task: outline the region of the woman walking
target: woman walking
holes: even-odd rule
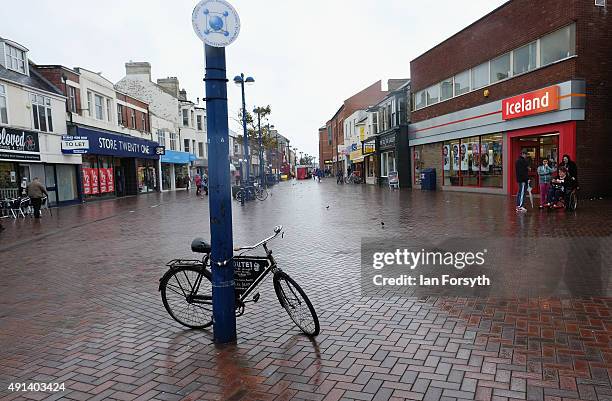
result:
[[[537,173],[538,173],[539,181],[540,204],[539,208],[543,208],[548,202],[547,196],[549,191],[552,173],[556,170],[549,166],[549,161],[546,157],[542,161],[542,165],[538,166]]]

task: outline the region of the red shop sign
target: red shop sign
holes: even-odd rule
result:
[[[106,171],[106,175],[107,191],[110,192],[114,192],[114,177],[113,168],[106,168],[105,171]]]
[[[91,177],[92,194],[98,194],[99,192],[98,177],[98,169],[94,168],[90,168],[89,171],[90,179]]]
[[[559,87],[555,85],[535,91],[502,100],[502,120],[508,120],[546,112],[559,109]]]
[[[87,195],[91,195],[91,179],[90,175],[89,168],[83,168],[82,171],[83,189],[83,193]]]
[[[98,170],[100,186],[100,193],[105,193],[107,192],[106,173],[106,168],[99,168]]]

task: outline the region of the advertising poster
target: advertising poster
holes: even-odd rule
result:
[[[483,171],[489,171],[490,157],[489,152],[489,148],[488,143],[483,143],[481,146],[480,166],[480,170]]]
[[[446,171],[450,171],[450,145],[444,145],[442,149],[443,161],[443,169]]]
[[[459,148],[460,150],[461,170],[463,171],[467,171],[468,169],[468,154],[467,150],[468,144],[462,143]]]
[[[472,143],[471,146],[471,170],[474,171],[479,171],[480,161],[479,143]]]
[[[107,192],[114,192],[114,173],[113,168],[107,168],[105,169],[106,173],[106,178]]]
[[[82,169],[83,189],[83,193],[86,195],[90,195],[92,192],[91,181],[90,168],[84,168]]]
[[[98,170],[100,189],[100,193],[105,193],[109,191],[107,191],[106,176],[107,178],[106,172],[106,168],[99,168]]]
[[[459,170],[459,146],[458,144],[454,144],[453,147],[452,157],[453,161],[453,170],[455,171]]]
[[[89,174],[91,181],[91,193],[94,194],[98,194],[99,192],[98,173],[98,169],[92,168],[89,169]]]

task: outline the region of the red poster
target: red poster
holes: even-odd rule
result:
[[[90,168],[83,168],[82,170],[83,188],[83,192],[85,195],[89,195],[92,193],[91,190],[91,183]]]
[[[106,171],[107,177],[106,182],[107,180],[107,191],[110,192],[114,192],[114,175],[113,168],[107,168]]]
[[[98,169],[100,188],[100,193],[104,193],[108,192],[107,189],[106,176],[107,178],[106,172],[106,168],[100,168]]]
[[[98,169],[92,168],[89,171],[91,179],[92,190],[91,194],[98,194],[99,192],[98,179]]]

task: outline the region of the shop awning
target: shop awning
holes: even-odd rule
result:
[[[170,150],[166,150],[164,155],[162,155],[161,159],[162,163],[186,164],[189,164],[190,160],[195,160],[195,156],[190,153],[186,152],[176,151]]]

